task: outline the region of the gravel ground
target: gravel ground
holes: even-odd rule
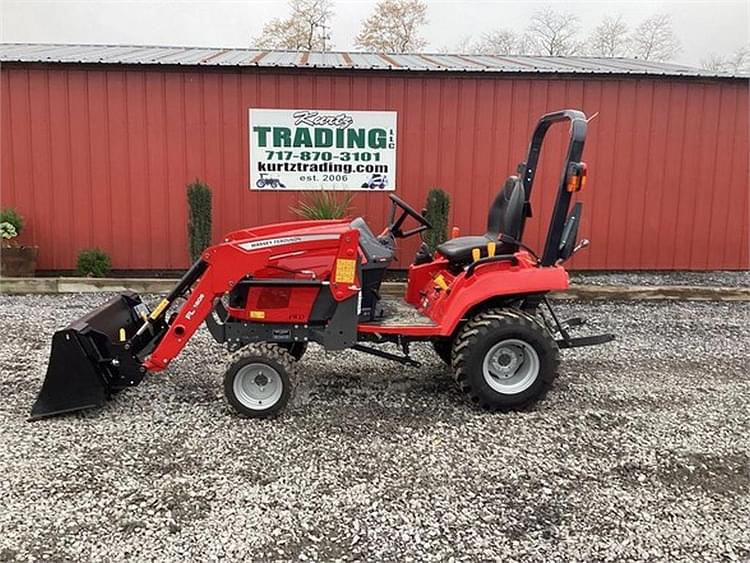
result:
[[[313,348],[302,361],[303,382],[293,408],[276,421],[248,421],[235,416],[223,401],[217,367],[226,355],[202,329],[167,373],[150,378],[96,411],[32,423],[24,420],[41,382],[53,331],[106,299],[103,295],[0,297],[4,342],[0,352],[0,497],[0,560],[98,561],[271,560],[573,560],[726,561],[750,559],[749,492],[750,304],[693,302],[562,303],[561,312],[592,318],[589,331],[615,331],[620,339],[603,347],[564,352],[561,374],[546,400],[529,412],[495,416],[473,409],[455,389],[446,370],[425,346],[417,349],[422,368],[406,368],[351,352],[329,356]]]
[[[743,271],[714,271],[700,272],[696,271],[642,272],[613,272],[599,273],[575,272],[571,274],[571,280],[575,283],[590,285],[629,285],[652,286],[669,286],[673,285],[719,287],[750,287],[750,270]]]

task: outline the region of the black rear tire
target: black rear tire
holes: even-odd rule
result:
[[[270,418],[279,414],[290,400],[296,383],[295,363],[290,353],[276,344],[260,343],[249,345],[231,355],[224,378],[224,391],[227,401],[239,414],[253,418]]]
[[[557,345],[547,329],[530,316],[518,310],[504,309],[492,309],[478,314],[463,327],[457,337],[452,350],[456,381],[472,402],[488,410],[521,410],[543,398],[556,375],[559,364],[559,351]]]

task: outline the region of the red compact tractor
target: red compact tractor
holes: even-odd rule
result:
[[[413,236],[431,227],[423,215],[393,194],[389,225],[377,236],[362,218],[324,221],[301,221],[254,227],[230,233],[221,243],[207,249],[172,291],[151,310],[133,293],[122,294],[54,335],[48,373],[30,416],[38,418],[102,405],[111,394],[139,383],[147,373],[165,370],[204,321],[212,336],[235,354],[223,380],[227,400],[238,412],[251,417],[269,417],[283,409],[293,391],[297,364],[310,341],[328,350],[352,349],[409,365],[419,365],[408,353],[411,342],[430,341],[439,357],[451,366],[458,384],[473,402],[492,410],[522,409],[544,395],[558,368],[558,349],[609,342],[613,335],[571,337],[569,329],[584,322],[580,319],[559,320],[546,297],[549,292],[566,290],[570,281],[562,263],[588,242],[576,243],[582,203],[576,203],[569,214],[571,201],[586,183],[586,165],[581,161],[588,119],[581,111],[567,110],[544,115],[535,128],[526,161],[519,166],[519,176],[510,176],[489,210],[486,234],[454,238],[441,245],[433,256],[423,244],[409,270],[405,299],[382,299],[378,290],[394,255],[397,239]],[[570,121],[570,140],[544,249],[541,257],[522,242],[525,221],[531,215],[530,198],[543,139],[551,124]],[[394,353],[375,347],[382,343],[397,343],[402,353]],[[170,315],[169,310],[178,298],[185,301]],[[405,229],[406,220],[416,221],[416,227]]]

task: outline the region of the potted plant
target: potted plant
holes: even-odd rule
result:
[[[289,208],[295,214],[305,219],[320,220],[340,219],[346,216],[350,211],[353,198],[353,194],[347,193],[340,198],[335,194],[324,190],[313,193],[302,200],[298,201],[297,205]]]
[[[24,227],[24,219],[15,209],[10,208],[0,211],[0,231],[2,235],[2,246],[0,250],[0,275],[11,277],[33,277],[35,273],[38,250],[38,246],[27,246],[19,244],[16,239],[21,233]]]

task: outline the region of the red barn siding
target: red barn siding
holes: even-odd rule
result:
[[[200,177],[214,188],[214,240],[231,229],[294,218],[289,210],[301,192],[275,193],[248,191],[248,107],[397,110],[399,142],[397,190],[402,197],[420,207],[430,187],[441,186],[452,194],[451,221],[465,233],[483,231],[487,208],[497,188],[523,157],[536,119],[546,111],[572,106],[599,116],[592,122],[584,159],[591,165],[581,235],[593,240],[591,247],[576,258],[572,267],[583,269],[748,269],[748,84],[743,81],[652,78],[524,77],[430,74],[181,69],[65,66],[5,65],[2,69],[2,206],[16,206],[28,220],[23,241],[40,245],[40,269],[71,269],[79,249],[96,245],[111,253],[116,269],[170,269],[187,267],[185,184]],[[554,196],[566,131],[552,131],[533,197],[535,216],[527,227],[528,242],[541,250]],[[387,214],[388,200],[383,194],[356,194],[354,210],[379,227]],[[400,264],[405,267],[414,251],[416,240],[403,245]]]

